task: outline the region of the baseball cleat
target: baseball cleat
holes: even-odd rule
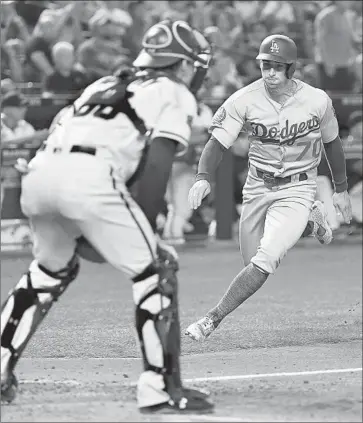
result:
[[[186,335],[195,340],[199,342],[205,341],[215,329],[216,328],[214,324],[213,320],[208,317],[203,317],[203,318],[194,323],[193,323],[186,329],[185,334]]]
[[[319,201],[314,201],[309,217],[309,222],[307,223],[312,223],[312,231],[311,235],[317,239],[321,244],[330,244],[333,238],[332,230],[329,225],[326,218],[326,212],[323,203]]]
[[[186,389],[184,392],[185,396],[181,398],[177,403],[171,399],[167,402],[151,406],[143,407],[139,409],[141,413],[146,414],[150,413],[169,414],[193,414],[200,413],[204,414],[213,412],[214,404],[205,398],[205,394],[201,391],[197,396],[198,390],[193,389],[191,390]]]
[[[15,398],[17,393],[18,387],[18,383],[14,373],[10,373],[8,377],[3,380],[1,380],[1,403],[11,403]]]
[[[189,398],[200,398],[205,399],[209,397],[210,396],[210,392],[204,389],[186,388],[185,386],[183,389],[185,395]]]

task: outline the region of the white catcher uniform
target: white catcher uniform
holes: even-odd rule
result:
[[[29,272],[37,272],[37,262],[52,272],[64,268],[74,254],[77,238],[83,235],[102,256],[109,263],[129,276],[133,281],[133,297],[137,308],[136,325],[147,366],[139,379],[137,397],[138,407],[147,407],[167,402],[170,398],[162,371],[167,364],[164,356],[165,346],[161,343],[157,334],[156,323],[151,324],[150,315],[166,312],[171,300],[159,292],[159,274],[148,274],[147,270],[155,263],[157,248],[155,235],[148,220],[130,194],[125,184],[137,167],[145,144],[145,137],[141,136],[126,115],[116,112],[112,105],[102,108],[98,107],[82,106],[95,92],[112,97],[115,78],[110,76],[91,85],[75,103],[76,111],[71,107],[63,113],[47,141],[45,150],[38,153],[30,164],[30,172],[23,177],[22,184],[21,206],[30,221],[34,236],[34,260]],[[128,101],[149,130],[153,130],[152,137],[164,137],[178,142],[180,154],[186,149],[190,133],[190,124],[197,109],[195,98],[185,86],[164,76],[150,81],[134,81],[130,87],[135,95]],[[2,364],[11,359],[10,350],[2,347]],[[12,343],[17,345],[19,335],[15,333]],[[8,316],[12,309],[3,311]],[[32,284],[37,287],[35,277]],[[91,151],[95,154],[88,154],[84,151]],[[175,360],[179,359],[175,352]]]
[[[125,184],[136,169],[146,142],[125,114],[115,114],[112,106],[90,110],[90,106],[81,106],[93,93],[100,92],[111,96],[116,77],[106,77],[89,86],[75,103],[78,113],[71,108],[64,112],[47,141],[45,150],[39,153],[30,164],[32,170],[23,178],[21,203],[24,213],[30,218],[34,234],[34,257],[50,269],[61,269],[73,254],[77,237],[83,234],[110,264],[132,276],[141,272],[149,263],[155,251],[155,241],[153,232],[145,217],[126,189]],[[190,124],[197,112],[197,105],[194,97],[185,86],[165,77],[160,77],[155,80],[131,83],[129,90],[135,93],[129,102],[148,129],[153,129],[152,137],[163,136],[179,142],[181,155],[186,148],[191,133]],[[74,145],[96,149],[95,156],[71,151]]]
[[[273,273],[286,253],[300,238],[307,224],[311,207],[314,201],[316,190],[317,167],[320,161],[324,143],[329,143],[337,137],[339,132],[338,124],[331,100],[325,92],[296,79],[292,79],[297,86],[295,94],[287,100],[283,106],[271,99],[266,90],[263,79],[259,79],[248,86],[241,89],[231,96],[216,112],[210,130],[212,134],[224,147],[229,148],[236,140],[240,131],[248,131],[250,141],[248,177],[243,189],[243,202],[240,221],[240,246],[245,265],[251,262],[267,273]],[[272,177],[287,178],[275,187],[270,183]]]
[[[54,303],[79,273],[79,255],[92,261],[106,261],[130,277],[135,305],[135,325],[142,355],[143,370],[137,385],[137,403],[142,413],[154,413],[166,408],[171,412],[200,411],[213,410],[213,405],[200,390],[184,388],[181,378],[180,367],[180,330],[178,304],[178,259],[175,251],[158,240],[153,230],[158,208],[163,198],[175,154],[182,154],[187,149],[193,119],[197,114],[197,105],[194,95],[200,87],[208,68],[211,57],[211,47],[203,35],[183,21],[165,20],[152,26],[143,37],[141,50],[131,68],[118,70],[116,75],[103,78],[88,87],[73,105],[63,111],[55,120],[45,146],[27,166],[21,161],[17,163],[18,170],[25,174],[22,180],[21,206],[30,221],[34,236],[34,258],[27,273],[23,275],[2,306],[1,321],[1,401],[11,402],[15,399],[17,384],[14,369],[29,340]],[[128,189],[136,179],[137,204]],[[99,253],[98,257],[85,241]]]

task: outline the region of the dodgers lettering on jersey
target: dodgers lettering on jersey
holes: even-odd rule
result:
[[[111,98],[115,93],[117,81],[116,77],[105,77],[89,86],[75,102],[75,108],[71,107],[63,113],[47,141],[48,146],[71,150],[72,145],[82,145],[97,148],[97,155],[108,161],[114,171],[114,178],[118,181],[126,181],[135,171],[139,162],[145,143],[145,136],[141,135],[127,116],[117,111],[117,105],[113,106],[111,101],[109,106],[90,107],[88,103],[92,95],[99,94]],[[197,114],[197,104],[195,98],[186,86],[162,75],[156,79],[145,81],[136,80],[129,85],[128,90],[134,93],[129,100],[130,105],[144,122],[147,129],[152,131],[152,139],[159,136],[175,140],[178,144],[177,154],[182,155],[187,149],[191,133],[191,125],[194,118]]]
[[[247,131],[249,135],[250,146],[249,151],[249,160],[252,165],[264,171],[273,172],[275,177],[283,177],[313,169],[317,167],[321,159],[323,144],[333,141],[338,135],[339,129],[331,99],[324,91],[313,87],[299,80],[293,79],[297,86],[297,90],[294,95],[287,100],[283,106],[271,99],[266,91],[263,80],[260,79],[239,90],[226,100],[214,115],[209,131],[222,145],[228,148],[235,142],[241,131]]]

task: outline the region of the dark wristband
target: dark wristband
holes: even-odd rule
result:
[[[211,181],[211,177],[209,173],[208,173],[201,172],[196,175],[195,180],[196,182],[200,180],[206,180],[210,185]]]
[[[336,193],[340,193],[348,190],[348,183],[346,178],[344,181],[339,182],[333,181]]]

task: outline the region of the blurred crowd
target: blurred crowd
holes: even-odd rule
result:
[[[22,93],[38,95],[42,98],[76,97],[90,83],[113,72],[121,66],[131,64],[140,50],[143,35],[147,29],[160,20],[168,18],[184,20],[205,33],[213,46],[214,57],[207,79],[199,96],[199,119],[194,125],[190,149],[184,158],[175,163],[167,194],[164,217],[159,224],[166,238],[173,238],[183,242],[185,233],[195,231],[200,223],[206,231],[213,220],[213,194],[202,210],[192,214],[185,206],[185,199],[195,173],[195,167],[201,150],[208,137],[207,129],[212,118],[214,107],[218,107],[225,98],[238,89],[260,78],[260,70],[256,58],[261,41],[269,34],[276,33],[288,35],[296,41],[299,56],[295,77],[331,93],[362,94],[362,1],[202,1],[177,0],[173,1],[139,1],[95,0],[89,1],[1,0],[1,85],[2,103],[1,130],[3,142],[21,136],[36,134],[34,128],[24,120],[28,104]],[[248,168],[247,163],[248,140],[241,134],[239,141],[233,145],[235,185],[236,219],[238,215],[238,205],[242,203],[241,191]],[[360,157],[358,165],[354,164],[355,174],[361,182],[362,128],[362,114],[353,118],[344,138],[353,161]],[[321,173],[329,177],[328,170]],[[332,222],[337,228],[340,222]],[[322,185],[322,192],[328,192]]]
[[[299,58],[296,77],[316,86],[327,90],[362,93],[362,1],[198,1],[97,1],[51,1],[1,0],[1,80],[8,79],[17,83],[35,83],[44,94],[52,93],[65,94],[80,90],[88,83],[113,71],[121,65],[131,63],[139,51],[143,33],[153,24],[164,18],[183,19],[206,33],[214,45],[215,57],[208,79],[208,94],[215,98],[224,98],[236,89],[259,78],[259,69],[255,60],[260,42],[270,33],[288,34],[298,44]]]

